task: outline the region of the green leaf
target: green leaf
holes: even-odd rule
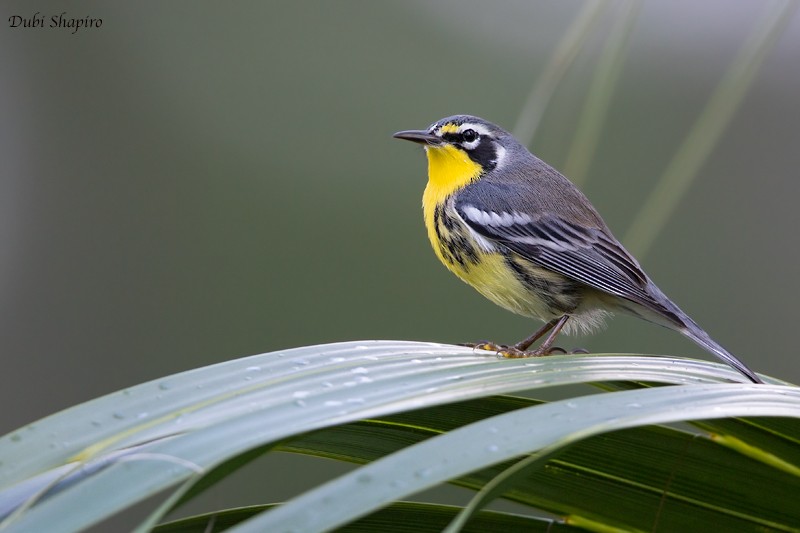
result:
[[[659,388],[587,396],[519,410],[496,416],[427,440],[372,463],[304,494],[281,507],[252,519],[233,529],[238,532],[260,531],[315,530],[328,529],[348,522],[390,502],[483,467],[501,462],[526,453],[537,452],[547,454],[591,435],[642,425],[698,418],[777,415],[800,417],[800,389],[765,385],[728,385],[718,384]],[[598,521],[627,528],[626,517],[607,517],[588,514],[572,517],[587,522]],[[759,517],[746,518],[760,521]]]
[[[696,434],[658,426],[649,426],[595,436],[572,445],[556,458],[538,465],[527,474],[523,482],[504,493],[505,498],[556,514],[626,516],[644,528],[658,516],[661,523],[684,527],[689,522],[726,524],[735,529],[751,523],[736,516],[742,513],[760,517],[766,523],[800,523],[800,508],[792,503],[800,491],[800,480],[797,476],[771,471],[749,457]],[[523,398],[491,397],[421,410],[322,430],[296,438],[279,447],[283,450],[343,460],[364,464],[441,433],[490,416],[541,403]],[[451,482],[472,489],[481,489],[512,463],[502,464],[465,475]],[[752,422],[778,426],[795,432],[800,431],[798,419],[759,419],[735,422],[746,427]],[[755,436],[749,442],[752,447],[762,444]],[[766,484],[775,490],[764,491]]]
[[[245,358],[177,374],[88,402],[30,425],[0,439],[0,511],[18,510],[4,521],[6,531],[74,531],[90,525],[167,488],[193,480],[245,452],[313,430],[414,409],[501,393],[579,383],[626,379],[670,383],[710,383],[743,379],[735,371],[718,364],[683,359],[625,356],[557,356],[524,360],[499,359],[491,354],[438,344],[379,341],[347,343],[303,348]],[[760,392],[774,394],[770,387],[761,387]],[[469,471],[486,466],[476,462]],[[758,412],[775,416],[782,411]]]
[[[397,502],[391,505],[341,528],[337,530],[344,533],[372,533],[379,531],[386,533],[439,533],[456,515],[461,509],[456,507],[412,502]],[[477,514],[465,531],[472,532],[501,531],[505,533],[568,532],[586,531],[583,529],[544,519],[490,511],[484,511]],[[275,505],[264,505],[222,511],[188,518],[161,525],[154,529],[153,533],[214,533],[222,531]]]
[[[800,475],[797,465],[800,465],[800,426],[795,419],[787,418],[778,418],[762,417],[757,419],[720,419],[691,421],[690,423],[708,433],[716,442],[734,449],[759,461],[765,462],[794,475]],[[602,384],[601,388],[609,390],[630,390],[646,385],[640,384],[615,382]]]

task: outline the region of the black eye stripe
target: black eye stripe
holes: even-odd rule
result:
[[[478,133],[471,129],[467,129],[460,133],[455,133],[451,132],[445,133],[441,135],[442,139],[448,142],[453,143],[470,143],[476,141],[480,137]]]
[[[484,172],[490,171],[497,166],[498,158],[498,150],[501,148],[494,135],[489,132],[480,133],[472,128],[466,128],[462,132],[458,133],[452,131],[440,132],[445,126],[437,126],[430,129],[430,133],[436,134],[446,143],[456,145],[463,149],[470,159],[479,164]]]
[[[462,138],[460,134],[454,133],[445,133],[442,135],[442,139],[448,142],[454,143],[458,143],[462,141]]]

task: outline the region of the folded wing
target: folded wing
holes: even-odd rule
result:
[[[536,264],[596,289],[652,309],[669,317],[672,313],[657,301],[649,291],[652,284],[644,273],[635,259],[610,235],[603,228],[591,227],[568,221],[554,214],[535,215],[516,211],[497,212],[477,204],[473,201],[456,203],[456,210],[469,228],[484,238],[505,247]]]

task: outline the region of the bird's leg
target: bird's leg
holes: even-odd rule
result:
[[[553,351],[558,351],[566,353],[563,349],[551,346],[569,318],[569,315],[564,315],[558,319],[554,319],[547,323],[531,336],[521,341],[512,347],[499,350],[498,353],[504,357],[509,358],[520,358],[547,355]],[[549,331],[551,332],[538,348],[532,351],[525,351],[529,346]]]
[[[546,355],[550,353],[551,347],[561,330],[565,325],[570,315],[565,315],[558,319],[552,327],[552,330],[542,344],[530,354],[533,355]]]
[[[513,348],[520,351],[524,351],[528,349],[533,343],[544,335],[549,331],[555,326],[559,319],[553,319],[545,324],[539,329],[531,335],[515,344]]]

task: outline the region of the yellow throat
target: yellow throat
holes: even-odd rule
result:
[[[482,170],[481,166],[470,159],[464,151],[449,145],[425,147],[428,161],[428,182],[423,197],[423,206],[426,222],[432,219],[434,207],[441,203],[450,195],[478,178]]]

